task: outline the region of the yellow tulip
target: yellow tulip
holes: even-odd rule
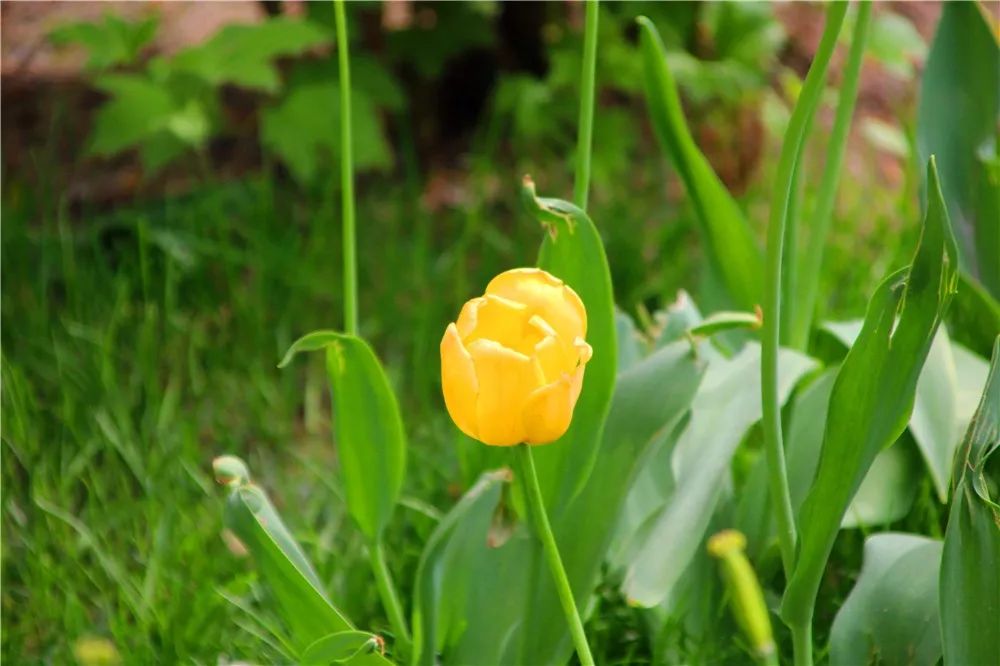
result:
[[[592,348],[586,343],[587,315],[581,299],[568,285],[541,269],[519,268],[499,274],[488,284],[485,295],[466,302],[456,322],[449,324],[441,343],[442,381],[446,406],[456,425],[466,434],[488,445],[503,446],[549,443],[561,437],[569,427],[576,402],[582,387],[585,365],[592,355]]]

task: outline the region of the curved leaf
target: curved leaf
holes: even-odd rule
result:
[[[865,543],[863,568],[856,584],[835,618],[832,630],[830,662],[832,666],[853,666],[876,663],[886,666],[933,666],[941,657],[941,638],[938,628],[938,586],[935,574],[941,561],[942,542],[920,536],[894,533],[872,535]],[[952,662],[945,663],[965,664],[984,663],[968,661]]]
[[[761,418],[760,375],[760,346],[752,342],[734,359],[711,363],[691,407],[691,419],[673,453],[672,470],[661,470],[660,474],[671,475],[676,479],[676,486],[651,532],[626,573],[623,589],[631,603],[649,607],[657,604],[670,593],[694,555],[700,550],[734,453],[747,430]],[[801,377],[816,365],[812,359],[791,350],[782,350],[779,367],[779,397],[784,400]]]
[[[372,349],[365,341],[357,337],[333,331],[315,331],[300,338],[288,350],[279,367],[286,366],[298,352],[326,350],[327,371],[331,387],[334,417],[333,431],[337,445],[348,509],[363,533],[372,541],[378,540],[399,498],[405,471],[406,443],[399,406],[387,377]]]
[[[245,467],[239,459],[225,455],[221,466],[216,466],[217,475],[230,480],[231,493],[226,503],[224,517],[226,526],[231,530],[251,554],[262,578],[277,602],[283,618],[291,630],[295,649],[300,653],[316,641],[332,632],[354,631],[353,625],[328,599],[312,566],[290,533],[264,491],[250,482]],[[375,665],[389,663],[382,657],[372,653],[354,663]],[[233,470],[241,472],[235,476],[227,473]]]
[[[473,569],[472,564],[487,547],[487,534],[490,518],[500,498],[503,483],[511,481],[510,470],[502,469],[483,474],[439,523],[425,545],[415,576],[412,626],[414,663],[432,665],[436,663],[436,655],[442,648],[452,626],[465,621],[467,611],[465,589]]]
[[[550,512],[558,511],[580,488],[588,479],[596,456],[614,388],[617,365],[617,349],[615,315],[611,278],[601,238],[589,217],[577,207],[561,200],[536,197],[533,183],[526,177],[524,184],[523,197],[529,209],[546,230],[538,259],[538,265],[573,288],[585,304],[588,319],[587,340],[593,349],[593,358],[588,362],[582,392],[575,407],[573,421],[569,430],[560,440],[543,447],[537,447],[533,453],[545,502]]]
[[[696,209],[712,264],[723,280],[736,305],[749,310],[760,303],[763,291],[763,260],[752,231],[742,212],[694,141],[684,117],[677,86],[666,60],[666,51],[654,24],[647,17],[639,17],[641,50],[645,77],[646,97],[650,115],[657,136],[681,177]]]
[[[300,659],[303,664],[317,665],[324,664],[352,662],[355,658],[380,649],[381,639],[373,634],[361,631],[343,631],[330,634],[319,639],[308,646],[303,652]]]
[[[870,302],[863,328],[842,365],[833,389],[817,476],[800,511],[801,545],[797,562],[782,604],[782,617],[792,624],[811,622],[812,610],[821,577],[845,512],[877,454],[900,436],[912,411],[917,381],[939,323],[955,289],[957,277],[957,253],[932,158],[928,168],[932,191],[919,245],[911,267],[891,274],[880,284]]]
[[[1000,625],[997,620],[1000,615],[1000,538],[1000,497],[990,496],[997,491],[986,482],[987,460],[1000,449],[1000,335],[995,342],[988,378],[980,403],[958,454],[953,476],[954,494],[945,537],[940,573],[940,608],[945,664],[1000,664]]]

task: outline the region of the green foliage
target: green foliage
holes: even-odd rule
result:
[[[366,342],[354,336],[331,331],[315,331],[300,338],[290,347],[279,367],[286,366],[297,353],[324,350],[333,403],[334,419],[334,434],[342,470],[342,478],[349,510],[356,523],[370,541],[377,542],[397,503],[404,479],[406,463],[406,444],[400,410],[391,386],[375,354]]]
[[[350,622],[327,598],[317,575],[299,546],[291,535],[265,493],[250,482],[249,477],[232,476],[226,465],[216,470],[232,491],[226,505],[225,522],[252,555],[257,566],[282,610],[284,618],[292,633],[292,655],[314,654],[320,651],[325,655],[329,632],[357,634]],[[390,663],[378,655],[359,655],[351,663],[364,664],[383,664]]]
[[[136,64],[143,50],[154,38],[159,20],[156,14],[135,22],[127,21],[109,11],[105,13],[100,22],[76,22],[58,26],[49,32],[49,39],[57,48],[73,44],[82,45],[88,52],[87,69],[95,71],[107,70],[119,66]]]
[[[952,480],[954,495],[949,516],[940,569],[940,611],[945,663],[994,664],[999,660],[996,647],[1000,642],[1000,629],[996,621],[1000,608],[1000,575],[996,563],[1000,557],[1000,503],[997,494],[997,477],[994,457],[1000,448],[1000,336],[995,341],[988,377],[981,400],[957,455]]]
[[[873,663],[889,665],[933,666],[941,658],[941,638],[938,629],[938,587],[936,578],[928,573],[937,570],[942,556],[942,542],[915,535],[882,532],[865,541],[863,568],[853,590],[838,613],[832,627],[830,666],[850,666]],[[961,661],[956,663],[986,663],[971,661]]]
[[[653,124],[662,145],[679,172],[696,207],[713,266],[721,276],[734,302],[747,310],[760,302],[762,293],[762,260],[750,227],[735,201],[727,191],[695,143],[685,121],[676,85],[666,60],[665,49],[654,25],[647,19],[640,19],[641,41],[645,75],[647,99]]]
[[[928,166],[931,195],[919,246],[910,268],[891,273],[875,291],[861,332],[844,362],[833,389],[820,461],[815,481],[800,511],[801,547],[782,605],[782,616],[793,625],[809,624],[819,583],[838,530],[850,502],[877,454],[900,435],[911,412],[920,370],[941,319],[955,289],[957,277],[957,252],[939,187],[933,159]]]
[[[995,299],[1000,299],[1000,217],[997,201],[1000,197],[1000,182],[994,165],[1000,148],[997,144],[997,124],[1000,117],[1000,46],[985,17],[976,3],[950,3],[945,6],[924,70],[917,122],[917,144],[921,161],[934,154],[939,164],[942,191],[958,238],[962,269],[980,281]],[[933,197],[932,184],[925,183],[928,198]]]
[[[623,590],[632,603],[648,607],[659,604],[669,595],[696,553],[702,550],[708,528],[736,449],[750,427],[761,419],[760,384],[760,346],[749,343],[736,357],[711,362],[691,406],[690,420],[673,449],[668,469],[659,469],[658,476],[665,476],[673,487],[654,518],[649,518],[651,527],[633,557],[624,581]],[[782,402],[788,397],[798,380],[814,367],[814,360],[787,349],[781,356],[779,390]]]

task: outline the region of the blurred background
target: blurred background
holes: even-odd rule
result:
[[[290,343],[305,331],[341,327],[337,80],[331,4],[293,2],[2,3],[2,344],[3,660],[12,663],[222,663],[242,657],[265,662],[275,655],[252,571],[222,539],[221,492],[211,481],[212,457],[231,452],[248,460],[348,614],[373,631],[386,627],[357,534],[339,500],[324,370],[319,356],[281,371],[274,366]],[[577,2],[350,2],[355,162],[357,169],[361,333],[374,344],[401,396],[411,450],[406,496],[387,543],[398,582],[409,580],[432,521],[470,483],[470,463],[439,397],[438,342],[460,305],[503,268],[534,263],[540,231],[518,206],[519,178],[530,173],[544,195],[570,199],[584,8]],[[707,312],[723,300],[706,271],[693,209],[654,138],[645,107],[634,17],[648,14],[664,35],[696,140],[743,207],[762,240],[776,158],[791,108],[823,28],[821,4],[632,3],[601,5],[590,214],[605,238],[619,306],[642,322],[687,289]],[[919,173],[912,139],[921,68],[940,12],[938,3],[878,2],[820,291],[826,318],[860,315],[876,281],[912,251],[919,217]],[[641,663],[648,650],[631,609],[615,598],[588,629],[606,662]],[[840,45],[805,171],[814,189],[825,164],[825,146],[846,48]]]

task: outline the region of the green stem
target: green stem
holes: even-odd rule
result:
[[[385,561],[384,551],[381,541],[379,540],[369,544],[369,554],[371,563],[380,597],[395,635],[398,652],[404,657],[409,654],[412,642],[401,603],[397,594],[392,578]]]
[[[829,141],[826,165],[809,231],[808,242],[800,265],[802,278],[796,296],[798,308],[793,322],[789,344],[798,349],[806,349],[815,311],[824,250],[840,178],[848,134],[856,103],[862,64],[869,30],[872,7],[870,0],[865,0],[859,4],[850,50],[845,68],[836,114]]]
[[[527,504],[538,536],[542,542],[543,548],[579,659],[583,666],[594,666],[594,661],[589,648],[583,626],[546,512],[531,452],[530,445],[520,444],[516,448]]]
[[[342,204],[344,319],[345,332],[356,336],[358,328],[355,209],[352,148],[351,95],[349,48],[344,4],[344,0],[334,0],[339,67],[341,164],[341,188]]]
[[[794,625],[790,627],[793,636],[794,666],[812,666],[812,649],[811,620],[803,624]]]
[[[574,190],[574,202],[582,211],[587,208],[591,166],[592,138],[595,88],[595,79],[598,21],[598,0],[587,0],[586,7],[584,48],[581,78],[578,136]]]
[[[795,558],[796,530],[787,477],[782,436],[778,390],[778,360],[781,314],[782,257],[786,223],[800,146],[811,114],[822,90],[823,81],[847,7],[847,2],[836,2],[829,5],[826,25],[814,60],[792,114],[781,151],[768,229],[767,268],[763,310],[761,379],[762,383],[763,429],[771,500],[776,516],[782,561],[786,578],[791,576]]]

